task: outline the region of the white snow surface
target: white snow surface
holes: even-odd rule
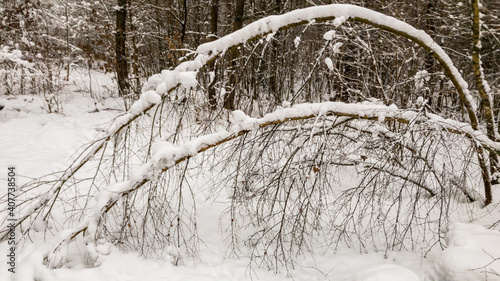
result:
[[[409,269],[399,265],[395,264],[381,264],[369,268],[361,272],[357,277],[356,281],[419,281],[421,280],[416,273]]]
[[[482,226],[473,224],[457,223],[447,233],[445,239],[447,247],[440,255],[436,265],[439,278],[446,280],[464,281],[485,280],[485,272],[490,273],[487,280],[500,281],[500,232],[487,229]]]

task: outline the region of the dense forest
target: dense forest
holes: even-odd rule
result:
[[[71,263],[66,245],[84,243],[86,266],[98,267],[103,261],[102,247],[109,245],[150,258],[169,256],[176,266],[199,254],[205,238],[200,233],[203,201],[223,204],[212,223],[222,232],[225,257],[248,256],[253,267],[290,272],[304,253],[316,253],[318,248],[339,249],[345,246],[363,253],[374,252],[411,251],[424,259],[434,248],[447,249],[454,237],[444,235],[457,222],[474,222],[497,230],[500,220],[494,215],[498,205],[500,138],[500,5],[499,0],[382,0],[378,1],[264,0],[98,0],[94,1],[54,0],[4,0],[0,5],[0,102],[33,95],[40,99],[47,114],[71,115],[66,98],[74,75],[82,72],[89,84],[81,92],[94,106],[92,113],[108,111],[107,99],[117,101],[116,113],[91,141],[79,148],[57,171],[47,170],[46,176],[29,178],[19,190],[19,214],[16,226],[26,242],[56,237],[41,257],[47,268],[61,268]],[[425,280],[454,280],[443,264],[440,272],[418,274]],[[91,84],[95,76],[111,77],[105,95]],[[0,235],[4,241],[10,232],[2,229]],[[500,276],[484,264],[491,276]],[[488,255],[495,262],[500,257]]]

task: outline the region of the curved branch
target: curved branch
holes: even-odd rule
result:
[[[407,38],[431,52],[443,67],[456,88],[460,98],[467,110],[472,130],[476,132],[478,123],[476,112],[476,105],[469,92],[467,84],[448,56],[438,44],[434,42],[428,34],[392,17],[358,6],[342,4],[333,4],[324,6],[317,6],[293,11],[282,15],[267,17],[250,24],[241,29],[214,41],[200,45],[197,49],[198,55],[191,61],[181,63],[172,71],[164,71],[151,77],[145,87],[153,89],[163,98],[178,87],[183,82],[180,73],[191,71],[197,71],[226,51],[246,42],[280,30],[287,29],[297,25],[308,24],[313,21],[326,21],[335,20],[334,24],[338,26],[345,20],[362,22]],[[55,199],[63,185],[101,149],[105,143],[140,116],[154,107],[156,103],[148,99],[145,92],[126,114],[116,119],[105,134],[89,148],[89,152],[78,159],[67,169],[56,184],[52,186],[48,194],[41,198],[30,210],[41,210],[46,204]],[[33,214],[29,212],[18,220],[18,225]]]
[[[440,63],[452,81],[461,99],[468,111],[469,118],[473,129],[477,129],[476,105],[471,96],[467,84],[449,57],[444,51],[428,34],[392,17],[358,6],[342,4],[333,4],[324,6],[317,6],[293,11],[282,15],[263,18],[217,40],[200,45],[197,49],[198,54],[194,60],[179,64],[173,71],[165,71],[152,77],[145,88],[154,88],[159,95],[165,97],[179,86],[179,74],[188,71],[198,71],[209,62],[213,60],[226,51],[244,43],[271,33],[290,28],[299,25],[308,24],[312,21],[327,21],[337,19],[341,23],[343,19],[362,22],[407,38],[421,46],[432,54]],[[61,178],[62,184],[77,171],[94,155],[102,148],[104,143],[141,115],[150,110],[155,105],[151,103],[141,110],[136,112],[130,111],[115,121],[112,127],[101,140],[94,144],[90,152],[77,163],[68,169]]]
[[[203,61],[200,56],[210,55],[210,59],[215,59],[216,56],[230,48],[234,47],[256,38],[298,25],[307,24],[313,21],[317,22],[335,20],[333,24],[338,25],[347,20],[365,23],[378,28],[404,37],[414,42],[426,50],[432,53],[433,56],[441,65],[457,90],[459,97],[466,107],[471,124],[474,129],[477,129],[478,121],[476,111],[476,105],[468,89],[468,85],[452,62],[450,58],[438,44],[426,33],[422,30],[419,30],[404,22],[378,12],[365,8],[353,5],[343,4],[331,4],[333,5],[318,6],[297,10],[278,16],[272,16],[264,18],[246,26],[241,29],[215,41],[203,44],[198,47],[197,51],[200,55],[195,60]]]

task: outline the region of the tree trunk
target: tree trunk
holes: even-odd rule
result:
[[[488,86],[484,80],[484,75],[481,63],[480,51],[481,49],[481,24],[479,6],[479,0],[471,0],[472,10],[472,15],[473,19],[472,26],[473,35],[472,58],[473,68],[477,90],[481,98],[481,102],[485,118],[488,137],[494,141],[496,140],[495,131],[495,120],[492,109],[492,98]],[[490,152],[490,173],[483,172],[483,179],[485,187],[486,205],[491,202],[491,184],[498,184],[497,180],[492,181],[491,174],[495,174],[498,163],[498,158],[496,154]],[[482,169],[487,169],[486,165],[483,160]]]
[[[228,83],[231,88],[226,93],[224,100],[224,108],[230,110],[234,110],[235,108],[236,75],[237,71],[236,72],[237,65],[236,60],[239,55],[238,49],[234,49],[231,53],[231,57],[232,61],[231,64],[232,72],[229,77],[229,81]],[[235,5],[234,13],[234,17],[232,29],[234,31],[241,29],[243,26],[244,7],[245,1],[243,0],[236,0]]]
[[[278,32],[273,40],[271,44],[271,51],[272,55],[271,60],[271,69],[269,69],[270,78],[269,81],[270,91],[274,98],[277,105],[281,105],[282,101],[282,98],[279,87],[279,77],[277,77],[278,69],[281,66],[279,62],[279,58],[280,54],[278,51],[279,45],[280,33]],[[281,0],[276,0],[274,12],[276,14],[280,14],[282,11],[282,4]]]
[[[139,70],[139,60],[138,53],[139,53],[137,45],[137,28],[134,23],[132,13],[133,9],[127,12],[129,17],[130,28],[132,48],[132,52],[131,56],[132,62],[132,75],[131,79],[134,83],[129,83],[136,98],[139,99],[141,91],[141,86]],[[131,0],[127,0],[129,8],[131,5]]]
[[[216,95],[216,91],[215,86],[217,79],[217,71],[215,67],[215,62],[213,61],[207,65],[209,71],[213,72],[213,76],[211,81],[209,82],[208,89],[208,101],[210,109],[215,109],[217,104]],[[210,29],[210,33],[207,40],[212,41],[217,38],[218,20],[218,10],[219,0],[212,0],[211,7]]]
[[[186,32],[187,22],[188,13],[187,0],[184,0],[183,3],[183,20],[181,26],[181,44],[184,44]]]
[[[115,44],[116,66],[117,80],[118,84],[119,96],[123,97],[127,96],[129,92],[128,73],[128,68],[126,50],[126,27],[127,5],[127,0],[118,0],[116,12],[116,25]]]

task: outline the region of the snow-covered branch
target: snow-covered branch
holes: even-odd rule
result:
[[[6,46],[3,46],[0,50],[0,63],[6,60],[10,61],[16,64],[26,67],[31,67],[34,65],[33,64],[27,61],[22,59],[23,56],[21,51],[17,49],[11,50]]]
[[[308,24],[313,21],[328,21],[333,20],[333,25],[338,26],[347,20],[362,22],[405,37],[413,41],[432,53],[443,67],[455,86],[463,103],[467,109],[471,123],[455,123],[454,121],[442,120],[435,116],[435,121],[451,131],[462,132],[477,140],[486,146],[499,151],[497,144],[477,130],[476,105],[468,90],[468,86],[448,56],[439,45],[435,43],[428,34],[392,17],[364,8],[352,5],[334,4],[333,5],[319,6],[297,10],[281,15],[267,17],[250,24],[239,30],[217,40],[200,45],[197,49],[198,54],[193,60],[182,63],[173,70],[165,70],[160,74],[153,75],[145,86],[141,98],[131,108],[127,113],[114,120],[107,132],[102,135],[69,167],[65,171],[59,180],[44,197],[40,198],[31,210],[42,210],[44,205],[54,201],[63,185],[100,150],[104,147],[108,141],[140,116],[151,109],[180,85],[190,87],[196,83],[196,73],[205,65],[226,51],[250,40],[284,29],[303,24]],[[346,111],[337,111],[323,104],[311,106],[320,110],[327,110],[321,114],[331,114],[370,119],[379,117],[369,115],[371,109],[361,110],[359,114],[350,110],[357,108],[362,105],[353,105]],[[279,123],[289,120],[310,118],[320,113],[311,112],[310,116],[302,114],[296,116],[273,119],[270,114],[259,120],[264,121],[266,117],[270,120],[260,124],[254,124],[250,126],[265,126],[266,122],[270,124]],[[238,130],[239,133],[229,132],[212,137],[222,143],[247,132],[250,128]],[[394,118],[401,122],[406,122],[411,119],[411,112],[406,111],[404,117],[398,117],[395,111],[386,110],[387,118]],[[218,145],[211,142],[211,145],[189,151],[198,153],[213,146]],[[20,217],[19,224],[33,214],[29,212]],[[131,182],[125,190],[130,190],[131,186],[140,187]],[[306,105],[302,105],[291,110],[295,112]],[[240,126],[248,126],[244,121]],[[184,159],[192,155],[183,155]],[[120,194],[127,193],[121,190]],[[172,162],[180,161],[181,158]]]
[[[241,111],[234,111],[231,116],[231,127],[227,130],[198,137],[179,146],[168,143],[157,145],[151,159],[137,170],[129,180],[115,184],[102,190],[95,196],[96,202],[91,214],[74,229],[63,231],[60,236],[60,241],[48,257],[54,267],[59,266],[57,259],[51,259],[52,254],[55,258],[59,246],[70,241],[81,233],[87,231],[90,236],[96,233],[97,226],[102,217],[123,197],[139,189],[154,178],[178,164],[202,152],[227,142],[255,130],[269,126],[295,120],[301,120],[315,118],[319,116],[344,116],[357,119],[376,120],[384,122],[389,120],[407,124],[413,124],[427,122],[450,132],[463,134],[475,140],[482,145],[500,153],[500,143],[491,141],[484,133],[473,129],[470,124],[455,121],[430,114],[424,115],[415,111],[402,110],[393,105],[389,106],[368,103],[356,104],[348,104],[340,102],[326,102],[324,103],[313,103],[299,104],[289,108],[282,108],[259,119],[249,117]]]
[[[195,75],[201,68],[227,50],[253,39],[284,29],[303,24],[308,24],[313,21],[323,21],[334,20],[334,24],[338,26],[346,20],[352,20],[366,23],[403,36],[415,42],[431,52],[441,64],[449,75],[468,111],[473,129],[477,129],[476,105],[469,92],[467,84],[448,56],[439,45],[435,43],[428,34],[392,17],[358,6],[342,4],[332,4],[334,5],[318,6],[297,10],[281,15],[267,17],[250,24],[241,29],[214,41],[200,45],[197,49],[198,54],[193,60],[182,63],[173,70],[165,70],[160,74],[152,75],[142,91],[154,91],[163,98],[182,84],[188,87],[195,82]],[[52,189],[56,189],[75,173],[94,155],[102,148],[107,141],[142,114],[154,107],[155,103],[142,98],[137,102],[140,106],[134,105],[128,113],[116,119],[108,131],[92,147],[87,154],[83,156],[68,169],[61,178],[61,182]]]
[[[477,129],[477,118],[476,113],[477,107],[473,98],[468,89],[468,85],[452,62],[450,58],[438,44],[425,32],[395,18],[359,6],[344,4],[331,4],[333,5],[318,6],[297,10],[278,16],[272,16],[264,18],[246,26],[242,29],[214,41],[203,44],[198,47],[197,51],[200,55],[193,61],[182,64],[178,67],[183,67],[187,70],[197,70],[199,64],[204,64],[206,59],[212,59],[229,49],[261,36],[298,25],[307,24],[313,21],[319,22],[333,20],[333,25],[338,26],[347,20],[362,22],[407,38],[416,43],[431,53],[442,66],[456,88],[460,98],[468,110],[469,118],[474,129]]]

